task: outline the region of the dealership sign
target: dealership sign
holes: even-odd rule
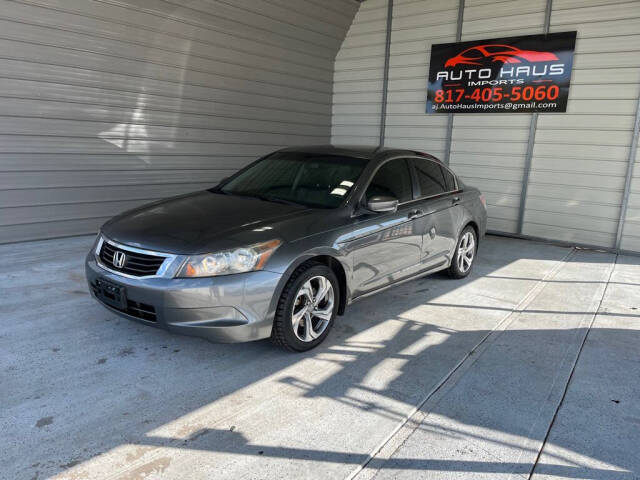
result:
[[[535,112],[566,112],[576,35],[576,31],[541,35],[523,36],[434,45],[432,47],[428,83],[426,113],[484,113]]]

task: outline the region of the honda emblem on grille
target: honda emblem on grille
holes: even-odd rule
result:
[[[126,260],[126,254],[121,251],[115,251],[113,255],[113,265],[118,268],[123,268],[125,264]]]

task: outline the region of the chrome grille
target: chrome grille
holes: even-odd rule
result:
[[[123,248],[113,245],[103,240],[99,255],[100,261],[109,269],[133,276],[151,276],[156,274],[167,257],[145,254]],[[119,252],[125,255],[124,263],[121,267],[117,266],[114,257]]]

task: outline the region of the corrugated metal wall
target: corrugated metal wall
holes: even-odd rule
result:
[[[391,44],[391,55],[389,65],[389,86],[385,143],[391,146],[395,145],[427,151],[440,158],[444,155],[447,116],[425,116],[425,92],[431,44],[438,43],[455,42],[458,2],[449,0],[438,0],[422,2],[403,0],[395,3]]]
[[[453,169],[471,184],[481,189],[486,194],[488,211],[488,229],[508,233],[516,233],[523,174],[529,135],[529,130],[532,114],[519,114],[489,115],[476,114],[454,115],[450,162]],[[533,34],[542,33],[544,25],[546,0],[515,0],[498,4],[482,0],[466,0],[462,28],[462,40]]]
[[[262,154],[288,144],[327,143],[330,137],[333,67],[335,57],[359,4],[352,0],[199,0],[183,3],[176,0],[29,0],[7,1],[0,1],[0,242],[61,236],[94,232],[103,221],[122,210],[155,199],[206,187]]]
[[[352,25],[336,57],[335,63],[332,126],[332,143],[337,144],[350,144],[377,145],[379,138],[386,31],[387,0],[367,0],[360,6]]]
[[[538,118],[522,231],[517,231],[531,114],[478,115],[454,114],[450,158],[451,167],[464,179],[487,193],[490,230],[615,248],[637,103],[640,92],[640,0],[552,0],[550,32],[578,30],[578,38],[567,114],[540,114]],[[394,0],[385,145],[423,149],[443,158],[446,148],[447,116],[425,114],[426,85],[431,44],[455,41],[458,1],[434,0]],[[334,143],[378,143],[381,106],[387,0],[372,0],[362,5],[337,57],[336,66],[332,137]],[[543,32],[547,0],[466,0],[461,35],[466,40]],[[636,168],[620,248],[640,251],[640,168]]]
[[[576,51],[567,114],[542,114],[539,119],[525,214],[523,233],[541,237],[612,247],[615,243],[638,96],[640,92],[640,2],[613,0],[552,0],[551,32],[577,30]]]

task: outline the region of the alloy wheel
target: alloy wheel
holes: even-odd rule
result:
[[[467,231],[461,238],[458,248],[457,256],[458,268],[461,273],[466,273],[471,267],[475,254],[475,237],[471,231]]]
[[[331,320],[335,304],[335,296],[332,284],[325,276],[316,276],[311,278],[301,286],[296,295],[293,305],[291,320],[294,333],[298,339],[304,342],[310,342],[316,339],[325,331]]]

